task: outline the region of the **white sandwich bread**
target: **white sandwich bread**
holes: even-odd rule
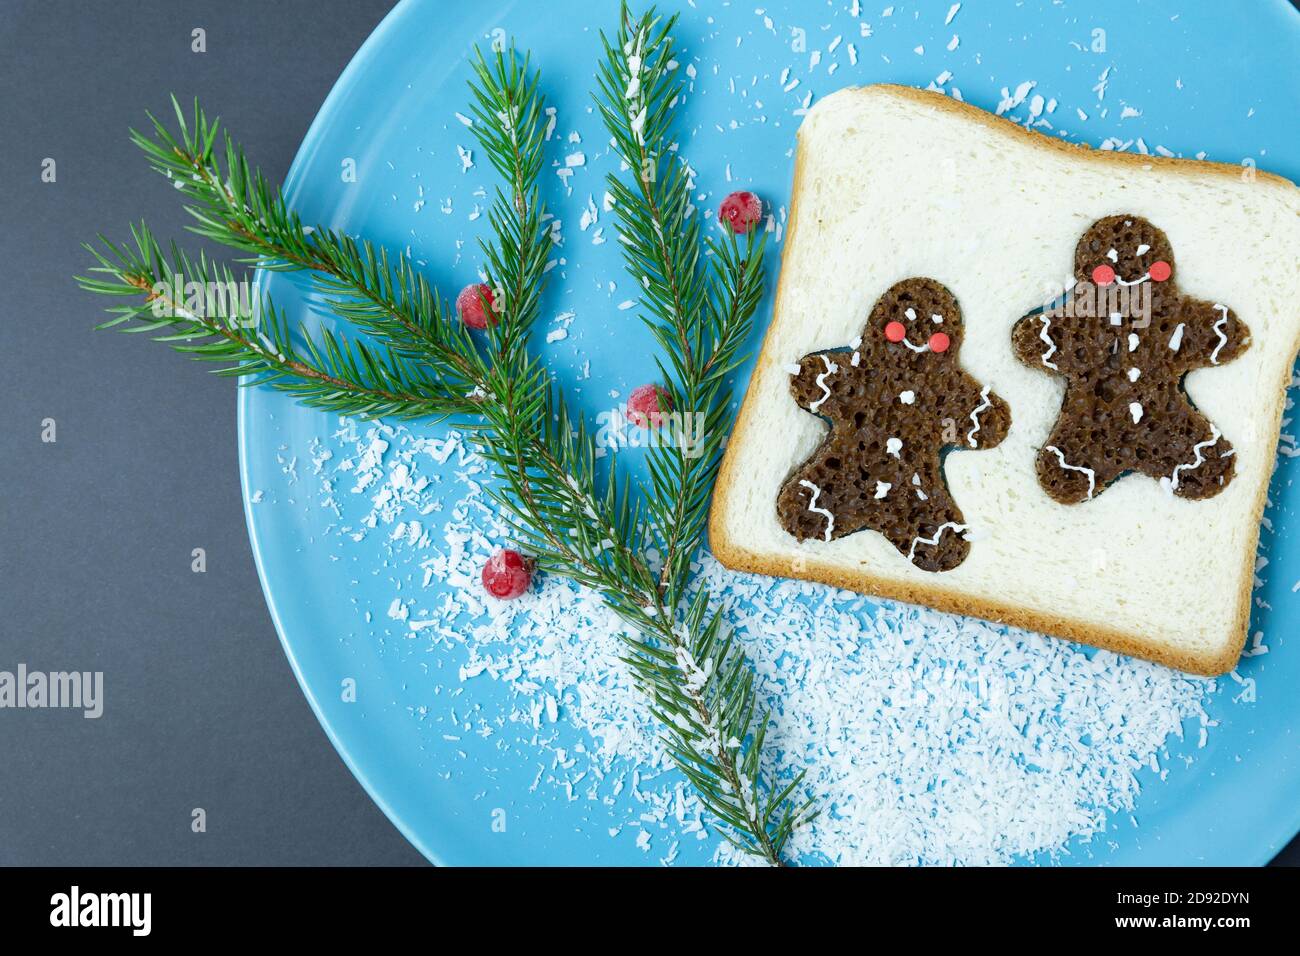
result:
[[[1300,191],[1286,179],[1240,166],[1087,149],[1042,135],[937,93],[884,85],[840,90],[812,108],[800,129],[791,207],[774,315],[724,458],[710,517],[710,547],[728,568],[812,581],[1006,623],[1213,676],[1232,669],[1246,639],[1260,525],[1300,332]]]

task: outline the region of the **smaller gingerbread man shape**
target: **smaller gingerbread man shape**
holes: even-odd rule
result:
[[[1127,472],[1138,472],[1158,480],[1164,488],[1185,499],[1203,499],[1218,494],[1234,476],[1234,449],[1218,428],[1191,404],[1182,382],[1191,369],[1227,363],[1249,346],[1249,330],[1226,305],[1182,296],[1176,283],[1172,247],[1164,232],[1138,215],[1116,215],[1097,220],[1079,239],[1074,257],[1074,295],[1064,305],[1019,319],[1012,332],[1014,350],[1021,363],[1065,377],[1066,390],[1059,418],[1035,461],[1039,483],[1052,498],[1067,505],[1090,500]]]
[[[964,334],[962,314],[950,291],[932,278],[909,278],[894,284],[875,304],[859,340],[846,349],[809,354],[791,369],[791,393],[800,407],[827,420],[831,429],[819,448],[790,475],[778,495],[777,510],[782,526],[798,540],[834,540],[867,528],[880,532],[916,567],[933,572],[950,570],[963,562],[969,551],[964,516],[950,494],[943,474],[942,455],[947,448],[989,449],[1003,441],[1011,422],[1008,405],[959,366],[958,355]]]

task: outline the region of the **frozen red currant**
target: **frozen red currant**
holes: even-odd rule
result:
[[[656,428],[661,425],[663,413],[672,411],[672,403],[670,395],[661,386],[654,384],[646,384],[635,389],[629,397],[627,405],[629,419],[637,426],[643,428]]]
[[[756,194],[748,191],[737,191],[728,195],[722,202],[719,208],[719,218],[728,224],[736,234],[747,234],[762,218],[762,202]]]
[[[489,286],[480,283],[468,285],[458,294],[456,302],[457,309],[464,324],[472,328],[481,330],[486,329],[489,323],[496,324],[497,318],[493,311],[495,307],[495,298]]]
[[[495,552],[483,567],[482,574],[482,582],[485,589],[491,596],[503,600],[514,599],[523,594],[529,587],[532,573],[532,562],[522,556],[519,552],[509,549],[503,549]]]

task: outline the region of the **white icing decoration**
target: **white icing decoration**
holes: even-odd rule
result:
[[[861,336],[858,336],[849,342],[849,347],[853,349],[858,349],[861,344],[862,340]]]
[[[1115,281],[1121,285],[1127,287],[1138,285],[1149,280],[1150,276],[1149,272],[1144,274],[1136,280],[1126,282],[1116,274]]]
[[[942,315],[938,314],[931,314],[931,321],[937,324],[942,324],[944,320]]]
[[[1123,318],[1123,314],[1120,312],[1114,312],[1109,314],[1110,323],[1115,326],[1121,325]]]
[[[990,392],[990,386],[985,386],[980,393],[981,400],[981,404],[975,408],[969,416],[973,423],[973,428],[969,431],[967,436],[969,445],[973,448],[977,447],[977,442],[975,438],[976,433],[980,430],[979,416],[981,412],[991,407]]]
[[[910,321],[914,321],[916,317],[916,312],[910,307],[905,310],[905,317]]]
[[[809,411],[816,412],[825,401],[831,398],[831,392],[825,381],[826,377],[838,371],[838,366],[831,362],[827,354],[821,356],[826,367],[825,371],[817,376],[816,383],[823,391],[823,396],[809,406]]]
[[[1150,246],[1146,244],[1140,244],[1136,250],[1136,255],[1141,256],[1145,254],[1150,248]]]
[[[1067,463],[1062,452],[1054,445],[1046,446],[1047,450],[1053,452],[1057,457],[1063,470],[1076,471],[1087,475],[1089,483],[1089,488],[1087,499],[1091,500],[1095,491],[1095,471],[1086,467],[1071,465]]]
[[[854,351],[851,358],[851,365],[854,367],[860,367],[861,356],[858,351]]]
[[[1134,333],[1130,333],[1128,336],[1128,351],[1131,352],[1135,351],[1138,347],[1139,343],[1139,337]]]
[[[802,370],[802,366],[796,364],[785,365],[785,370],[790,376],[798,376]]]
[[[1136,382],[1140,376],[1141,372],[1138,368],[1134,367],[1129,369],[1127,374],[1130,382]]]
[[[1210,357],[1211,364],[1218,364],[1218,357],[1219,353],[1228,343],[1228,339],[1222,327],[1227,322],[1229,315],[1229,311],[1227,307],[1221,304],[1215,303],[1212,308],[1222,311],[1222,317],[1214,323],[1213,329],[1220,340],[1213,351]]]
[[[887,438],[886,448],[887,454],[901,460],[900,454],[903,444],[900,438],[894,437]]]
[[[1143,415],[1143,409],[1139,402],[1131,402],[1129,405],[1129,411],[1133,419],[1134,425],[1140,422]]]
[[[823,515],[827,518],[827,526],[824,538],[825,542],[830,542],[834,524],[834,516],[829,510],[817,507],[817,502],[821,492],[820,488],[810,481],[801,479],[799,484],[811,491],[811,496],[807,511]]]
[[[1183,470],[1194,470],[1206,461],[1201,449],[1210,447],[1217,443],[1221,434],[1215,425],[1211,423],[1211,438],[1192,446],[1195,458],[1193,462],[1176,466],[1170,479],[1171,490],[1176,490],[1179,486],[1179,472]]]
[[[1171,336],[1168,345],[1169,349],[1176,352],[1180,350],[1185,327],[1185,323],[1179,323]]]
[[[1058,348],[1046,333],[1050,325],[1050,319],[1046,313],[1041,313],[1039,319],[1043,323],[1043,327],[1038,337],[1050,347],[1041,357],[1042,363],[1048,367],[1059,370],[1059,367],[1054,363],[1050,361],[1050,357]]]
[[[877,500],[885,498],[887,494],[892,487],[892,483],[877,481],[875,494],[874,496]]]
[[[929,351],[929,347],[928,343],[923,346],[917,346],[912,343],[907,338],[901,339],[901,343],[909,349],[919,354]]]
[[[915,404],[915,392],[911,390],[907,390],[900,393],[899,399],[903,404],[910,405]]]
[[[1117,263],[1118,259],[1118,255],[1117,250],[1112,248],[1106,254],[1108,259],[1113,263]]]
[[[919,544],[937,545],[940,538],[944,530],[951,528],[957,533],[965,532],[967,526],[954,522],[944,522],[938,529],[932,539],[928,539],[920,537],[914,539],[908,553],[908,560],[913,561],[916,548]]]

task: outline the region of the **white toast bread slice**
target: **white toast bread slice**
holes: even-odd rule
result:
[[[1233,668],[1246,638],[1260,524],[1300,330],[1300,190],[1283,178],[1233,165],[1092,150],[1044,136],[937,93],[882,84],[841,90],[813,107],[800,129],[787,232],[774,314],[721,468],[710,516],[710,548],[731,569],[807,580],[1023,627],[1211,676]],[[1034,463],[1061,411],[1064,380],[1016,361],[1011,327],[1070,276],[1077,241],[1093,222],[1118,213],[1144,217],[1167,234],[1176,258],[1178,286],[1188,296],[1228,304],[1250,331],[1250,348],[1229,363],[1189,373],[1185,392],[1236,447],[1235,477],[1214,497],[1186,501],[1142,474],[1126,474],[1091,501],[1059,504],[1039,486]],[[990,450],[952,452],[942,465],[948,486],[972,529],[970,553],[958,567],[939,573],[918,569],[880,534],[867,529],[832,541],[795,539],[779,522],[775,501],[784,482],[826,437],[827,424],[795,403],[789,370],[810,352],[844,348],[859,335],[875,301],[895,283],[914,275],[933,278],[953,292],[966,324],[959,362],[1009,403],[1012,421],[1006,439]]]

